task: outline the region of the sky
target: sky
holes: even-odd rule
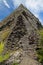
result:
[[[10,12],[12,12],[21,4],[23,4],[26,8],[27,6],[27,9],[31,11],[40,21],[42,24],[43,26],[43,0],[0,0],[0,22],[6,17],[12,13]]]

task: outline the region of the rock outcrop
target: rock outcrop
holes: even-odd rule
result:
[[[41,27],[41,24],[40,21],[38,20],[38,18],[35,17],[29,10],[27,10],[27,8],[25,8],[23,5],[21,5],[9,16],[3,22],[3,24],[0,26],[0,31],[4,30],[3,31],[8,28],[11,30],[6,40],[5,49],[6,51],[9,51],[10,50],[10,51],[18,50],[18,49],[22,49],[23,50],[23,53],[22,53],[25,56],[26,53],[26,57],[23,57],[24,59],[22,60],[20,65],[24,65],[24,64],[26,65],[40,65],[40,63],[37,63],[36,59],[37,59],[37,56],[36,56],[36,49],[38,44],[38,41],[39,41],[39,35],[37,34],[37,30]],[[4,65],[6,65],[6,63],[10,63],[9,65],[11,65],[14,62],[15,56],[14,54],[8,60],[7,59]],[[26,64],[24,62],[26,61],[26,63],[28,63],[28,64]],[[32,60],[32,64],[31,64],[31,61],[30,60]],[[30,60],[28,58],[30,58]],[[27,61],[25,59],[27,59]],[[29,62],[27,62],[28,60]],[[22,62],[24,63],[22,64]],[[19,55],[19,54],[18,54]],[[31,57],[31,58],[30,57]],[[10,60],[11,59],[11,60]],[[32,59],[33,59],[33,60]],[[19,61],[19,60],[18,60]],[[12,62],[13,61],[13,62]],[[10,62],[11,62],[11,63]]]

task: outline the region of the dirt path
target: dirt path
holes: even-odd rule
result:
[[[22,62],[21,61],[20,65],[42,65],[40,64],[35,60],[30,57],[26,56],[24,56]]]

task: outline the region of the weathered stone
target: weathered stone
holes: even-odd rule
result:
[[[16,11],[12,13],[8,18],[5,19],[4,21],[5,23],[0,27],[0,31],[1,31],[7,28],[9,28],[11,30],[7,39],[6,40],[5,48],[6,50],[3,51],[9,51],[10,50],[10,51],[14,51],[14,50],[22,49],[23,50],[23,52],[22,51],[20,53],[18,51],[16,53],[13,53],[11,54],[9,59],[5,61],[5,63],[3,65],[12,65],[12,63],[14,63],[16,61],[18,64],[21,61],[21,64],[20,65],[22,65],[22,62],[23,62],[23,65],[24,65],[25,63],[24,63],[25,59],[28,59],[26,61],[27,64],[26,65],[40,65],[40,63],[39,63],[35,60],[38,57],[36,56],[36,50],[37,50],[36,48],[39,40],[39,35],[36,33],[39,27],[41,27],[41,25],[38,19],[29,11],[23,5],[20,5]],[[21,61],[21,55],[24,59],[23,61]],[[24,57],[22,56],[23,53]],[[25,57],[25,55],[27,56]],[[30,60],[32,60],[31,62]],[[29,62],[27,62],[28,60]],[[38,26],[40,26],[38,27]],[[31,59],[29,60],[29,59]],[[32,63],[31,63],[32,62]]]

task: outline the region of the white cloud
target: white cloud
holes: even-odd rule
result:
[[[34,15],[39,18],[40,21],[43,22],[40,17],[40,15],[39,15],[42,10],[43,12],[43,0],[26,0],[25,4],[27,8],[31,10],[31,13],[32,11]]]
[[[43,12],[43,0],[12,0],[14,5],[14,8],[19,6],[21,3],[25,5],[33,14],[41,20],[40,16],[39,15],[42,10]],[[7,0],[0,0],[0,3],[2,2],[3,1],[5,5],[9,8],[10,8],[9,3],[8,5]],[[0,4],[0,8],[1,8],[1,4]],[[9,1],[10,0],[8,0],[8,1]]]
[[[22,3],[23,5],[24,1],[22,0],[12,0],[15,7],[16,6],[17,7],[18,6]]]
[[[36,14],[40,13],[40,11],[43,11],[43,0],[26,0],[25,4],[28,9],[32,9],[30,10],[32,11]]]
[[[9,9],[10,7],[6,0],[3,0],[4,3]]]
[[[43,0],[12,0],[14,5],[14,6],[18,6],[22,3],[23,4],[30,10],[31,10],[31,11],[36,17],[40,18],[40,16],[39,15],[42,10],[43,12]],[[40,20],[41,20],[42,19],[40,19]]]
[[[29,9],[30,9],[36,12],[41,12],[39,11],[43,10],[43,0],[13,0],[13,4],[16,6],[20,5],[21,3],[25,4],[25,6]]]

